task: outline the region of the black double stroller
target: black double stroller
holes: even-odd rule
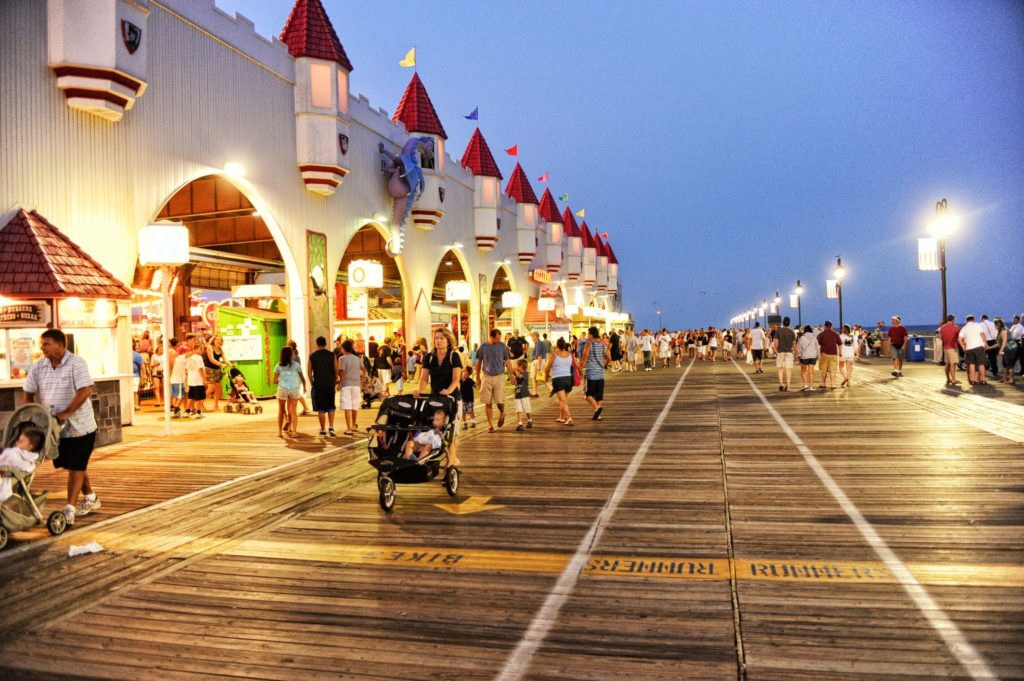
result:
[[[448,465],[448,454],[455,435],[458,404],[452,397],[441,395],[416,398],[407,394],[385,398],[379,409],[375,423],[368,428],[368,445],[369,463],[378,471],[377,480],[380,505],[387,512],[392,511],[396,498],[396,484],[413,484],[429,482],[441,476],[443,485],[449,496],[454,497],[458,494],[460,473],[459,468]],[[403,454],[407,442],[418,433],[430,429],[434,415],[439,410],[446,414],[446,423],[441,434],[442,447],[433,449],[429,454],[416,460],[404,459]]]

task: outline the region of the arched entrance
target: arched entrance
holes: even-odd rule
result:
[[[503,333],[509,333],[522,322],[522,309],[505,308],[502,301],[503,295],[507,292],[515,292],[514,288],[511,273],[507,264],[501,264],[493,276],[488,303],[488,328],[499,328]]]
[[[405,317],[405,279],[400,258],[393,257],[387,252],[386,244],[390,236],[379,224],[371,222],[360,228],[351,239],[342,258],[336,277],[336,306],[334,318],[334,335],[354,340],[358,348],[362,346],[364,339],[371,339],[377,342],[400,335],[404,338],[408,329]],[[383,268],[383,288],[370,290],[365,299],[361,289],[349,289],[348,284],[348,267],[353,260],[368,260],[380,263]]]
[[[171,283],[170,326],[172,335],[182,339],[194,334],[201,337],[216,334],[223,336],[225,355],[239,366],[257,397],[274,393],[269,374],[283,343],[292,335],[304,346],[304,301],[297,268],[282,231],[252,187],[242,179],[214,173],[195,178],[177,190],[154,216],[154,221],[179,222],[188,228],[190,236],[190,262],[174,271]],[[147,332],[154,341],[161,334],[164,313],[158,293],[163,273],[154,268],[137,266],[133,280],[136,293],[132,309],[132,335],[139,339]]]
[[[472,311],[474,284],[470,277],[468,268],[464,262],[461,254],[454,249],[449,249],[444,253],[438,265],[431,290],[430,308],[431,318],[431,329],[445,327],[451,330],[460,345],[470,348],[471,339],[470,322]],[[464,286],[459,286],[462,300],[448,300],[448,286],[450,282],[467,282]]]

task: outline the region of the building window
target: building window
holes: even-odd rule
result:
[[[348,74],[343,68],[338,68],[337,75],[337,85],[338,111],[345,115],[349,115],[349,99]]]
[[[331,66],[323,64],[310,64],[310,80],[311,106],[318,108],[333,108],[334,101],[332,95]]]
[[[497,180],[493,178],[484,178],[482,184],[482,197],[481,197],[483,205],[487,207],[492,207],[497,205]]]

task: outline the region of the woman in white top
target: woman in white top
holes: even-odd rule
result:
[[[853,334],[849,325],[843,325],[840,334],[840,352],[839,363],[840,373],[844,377],[840,387],[847,387],[850,383],[852,372],[853,363],[859,351],[859,338]]]
[[[819,353],[819,348],[816,337],[810,325],[806,325],[797,342],[797,350],[799,357],[801,373],[801,377],[803,384],[802,391],[813,391],[814,369]]]
[[[709,331],[709,348],[710,358],[712,362],[716,362],[717,359],[719,340],[718,332],[715,328]]]

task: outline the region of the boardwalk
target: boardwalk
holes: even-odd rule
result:
[[[1012,395],[997,401],[947,394],[921,377],[891,381],[880,364],[858,369],[852,389],[813,394],[777,393],[771,373],[748,377],[746,366],[698,363],[689,368],[616,376],[609,381],[606,420],[594,424],[575,395],[576,428],[559,426],[546,399],[530,432],[471,433],[462,446],[463,487],[454,505],[438,484],[400,486],[395,513],[383,514],[362,448],[285,449],[263,433],[229,433],[254,467],[240,480],[234,468],[207,482],[193,480],[187,496],[0,554],[1,677],[37,679],[354,678],[377,679],[1024,679],[1024,409]],[[67,546],[95,540],[108,550],[69,560]],[[161,474],[158,458],[130,470],[146,485]],[[225,463],[231,444],[222,436],[210,450],[212,461]]]

